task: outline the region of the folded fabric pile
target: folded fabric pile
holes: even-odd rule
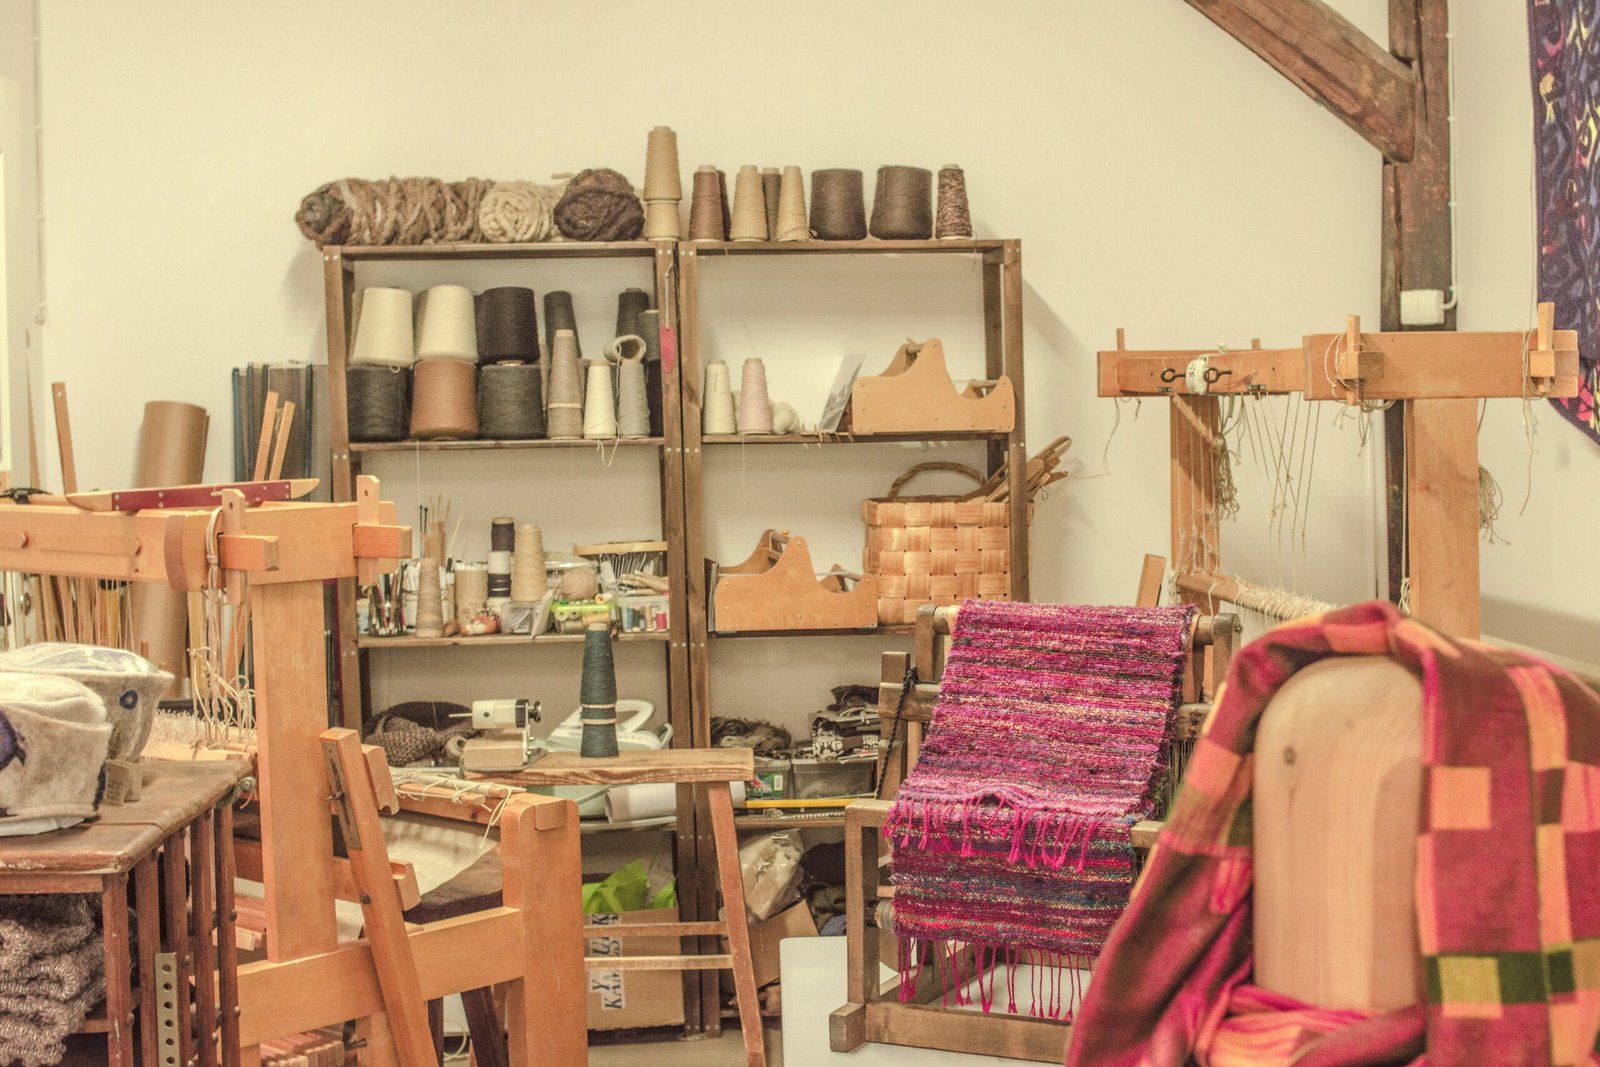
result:
[[[50,896],[0,896],[0,1055],[25,1067],[50,1067],[65,1058],[65,1037],[79,1029],[92,1008],[102,1000],[105,992],[104,953],[96,918],[98,901],[94,896],[54,895]]]

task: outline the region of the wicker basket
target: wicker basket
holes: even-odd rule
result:
[[[917,475],[929,471],[948,471],[968,476],[981,486],[984,476],[969,466],[948,462],[929,462],[916,465],[896,479],[885,497],[865,500],[862,511],[866,527],[865,572],[879,579],[878,617],[882,625],[913,623],[921,606],[952,604],[969,598],[1010,599],[1011,579],[1009,504],[941,496],[901,497],[901,492]]]

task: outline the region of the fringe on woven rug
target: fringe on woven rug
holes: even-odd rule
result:
[[[898,995],[902,1004],[918,999],[926,963],[932,960],[942,1006],[968,1007],[974,1003],[973,989],[983,1012],[988,1013],[1001,1003],[996,993],[1004,970],[1004,1012],[1022,1015],[1022,1003],[1018,1000],[1017,977],[1020,967],[1027,965],[1029,978],[1027,1015],[1070,1023],[1086,989],[1084,978],[1093,962],[1091,956],[1019,946],[982,946],[944,940],[935,941],[898,937],[900,982]]]

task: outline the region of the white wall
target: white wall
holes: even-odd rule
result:
[[[34,20],[31,0],[0,0],[0,173],[0,253],[5,267],[0,273],[0,372],[0,435],[5,441],[5,457],[12,469],[14,486],[28,483],[26,381],[31,369],[34,383],[43,381],[42,337],[36,321],[41,301],[37,222],[39,207],[35,129],[37,116],[34,77]]]
[[[531,178],[588,165],[611,165],[640,180],[645,132],[659,122],[679,130],[683,164],[845,166],[964,164],[979,234],[1023,239],[1030,443],[1070,434],[1074,474],[1097,474],[1117,405],[1094,397],[1093,355],[1123,324],[1134,347],[1294,342],[1307,331],[1337,329],[1348,311],[1377,322],[1379,193],[1377,153],[1179,0],[1003,5],[818,3],[780,22],[759,5],[613,3],[599,6],[401,2],[239,4],[46,0],[43,10],[50,373],[72,388],[81,481],[109,485],[126,478],[142,400],[191,399],[214,412],[210,474],[227,474],[228,368],[249,359],[322,359],[321,261],[291,222],[300,196],[333,177],[419,174]],[[903,336],[937,333],[971,353],[974,286],[963,264],[852,264],[838,277],[816,260],[745,275],[714,265],[709,344],[723,358],[766,357],[777,388],[805,395],[846,350],[886,360]],[[1500,328],[1526,320],[1531,221],[1527,213],[1525,32],[1517,5],[1461,5],[1462,328]],[[1122,602],[1132,593],[1141,554],[1168,550],[1166,405],[1146,402],[1137,421],[1128,405],[1110,452],[1113,477],[1069,482],[1038,510],[1034,590],[1039,598]],[[1533,505],[1500,525],[1514,544],[1485,552],[1490,629],[1552,647],[1595,613],[1570,575],[1585,525],[1558,517],[1593,513],[1597,449],[1543,412]],[[860,549],[855,504],[919,456],[878,446],[825,460],[722,452],[712,461],[713,553],[740,556],[764,524],[811,532],[825,559],[851,560]],[[1296,572],[1307,593],[1345,600],[1371,591],[1369,456],[1324,411],[1308,543]],[[723,693],[751,712],[772,703],[772,671],[811,661],[817,678],[875,677],[874,647],[746,642],[717,657]],[[1248,513],[1224,531],[1228,567],[1268,580],[1261,488],[1244,475]],[[493,488],[466,486],[466,467],[381,470],[402,502],[446,479],[486,528]],[[1483,450],[1516,505],[1525,479],[1513,404],[1491,410]],[[579,292],[596,331],[619,280],[606,277]],[[1386,4],[1351,0],[1336,6],[1381,37]],[[818,681],[805,682],[792,712],[815,708]],[[612,501],[605,523],[630,516]]]

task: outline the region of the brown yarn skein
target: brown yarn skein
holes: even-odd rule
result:
[[[643,206],[627,179],[615,170],[601,168],[582,171],[574,177],[554,210],[555,224],[563,236],[576,241],[624,241],[637,239],[643,233],[644,219]]]

